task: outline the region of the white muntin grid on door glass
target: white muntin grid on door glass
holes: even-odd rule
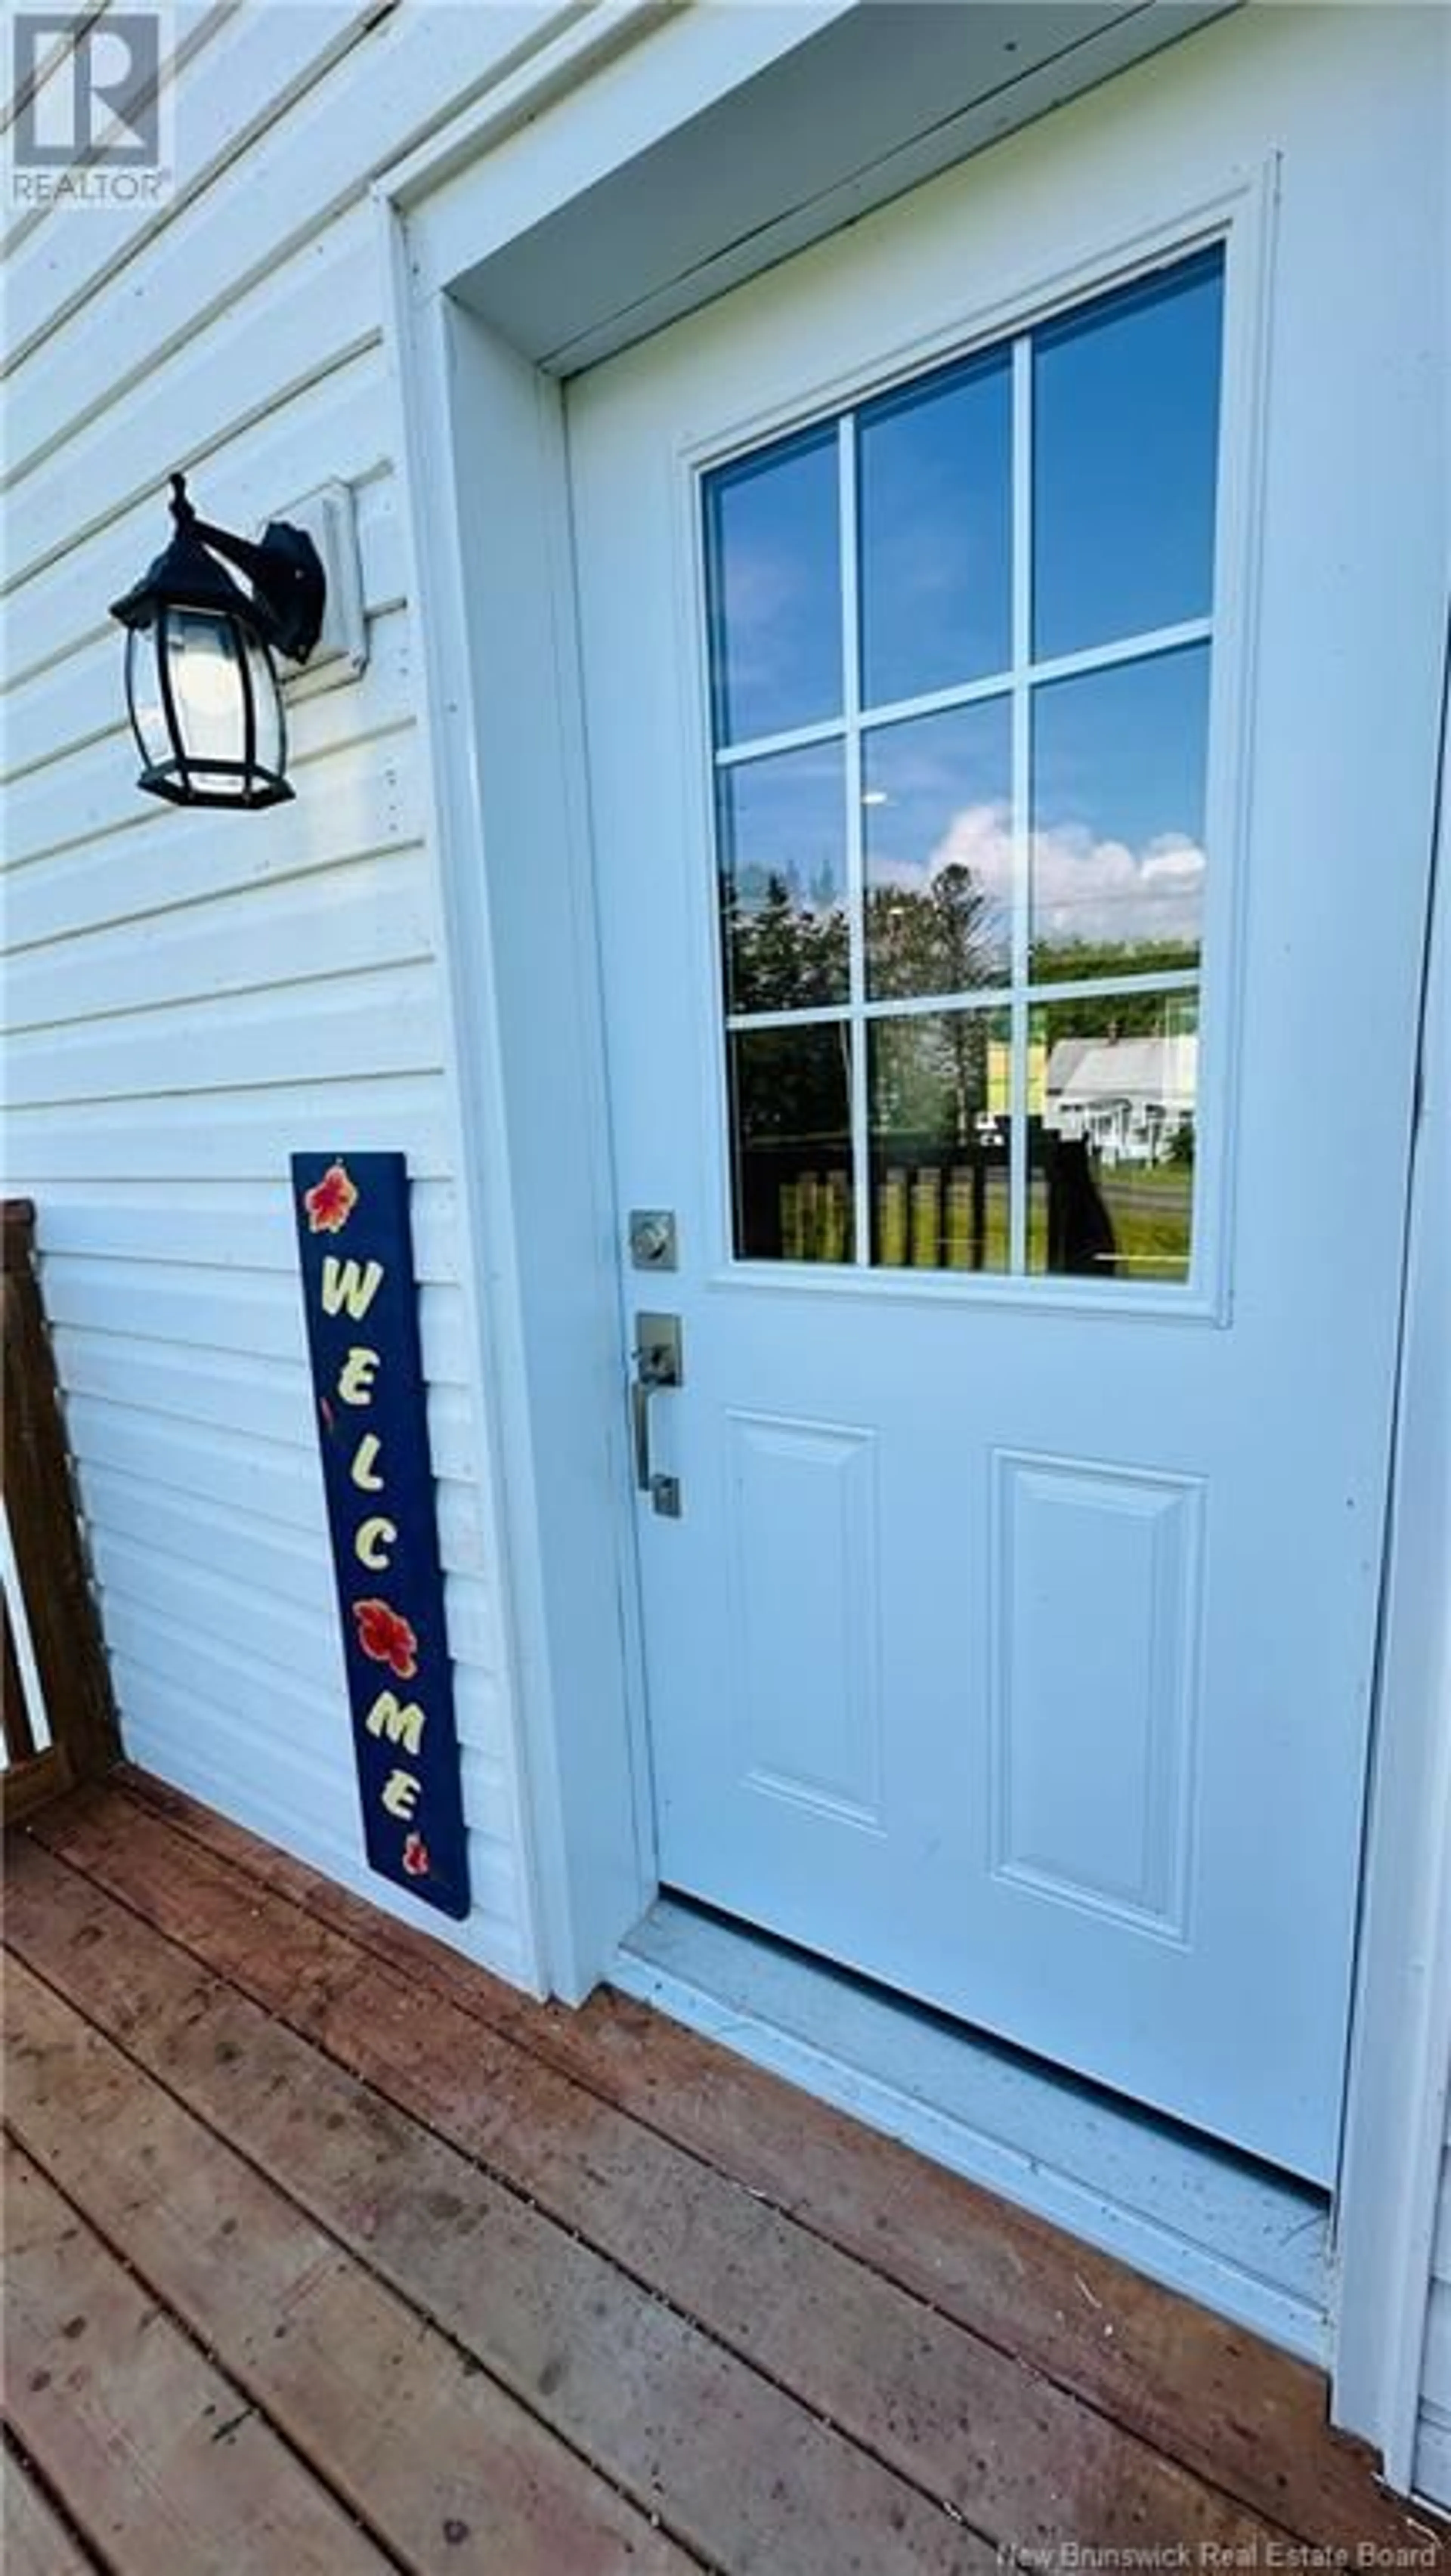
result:
[[[864,703],[858,492],[858,417],[888,391],[898,394],[951,373],[958,361],[938,358],[887,389],[877,385],[836,418],[841,674],[841,713],[794,727],[719,742],[719,693],[712,668],[712,764],[716,777],[772,756],[840,743],[844,754],[843,896],[847,929],[848,998],[722,1014],[724,1035],[836,1025],[851,1029],[849,1113],[853,1184],[853,1249],[838,1269],[883,1271],[873,1252],[868,1026],[874,1022],[978,1011],[1008,1022],[1008,1267],[995,1272],[952,1269],[937,1275],[953,1287],[1041,1284],[1053,1275],[1029,1270],[1029,1115],[1033,1011],[1042,1006],[1179,994],[1199,999],[1203,964],[1034,979],[1032,968],[1032,734],[1034,694],[1049,684],[1145,662],[1190,648],[1214,646],[1214,612],[1146,628],[1067,653],[1034,655],[1034,348],[1041,323],[969,353],[979,359],[1006,351],[1010,361],[1010,660],[1000,670],[916,695]],[[1007,970],[1000,981],[964,989],[871,998],[867,986],[863,741],[893,725],[991,701],[1005,703],[1011,715],[1011,895]],[[698,484],[703,532],[713,478],[746,461],[789,449],[821,423],[807,422],[765,444],[715,461]],[[1190,1198],[1190,1279],[1200,1264],[1200,1162],[1197,1154]],[[1203,260],[1203,248],[1160,263],[1135,283],[1151,285]],[[721,798],[711,797],[717,897],[727,880],[721,847]],[[1048,318],[1069,323],[1113,297],[1110,289]],[[717,925],[718,993],[724,990],[723,930]],[[709,534],[705,535],[706,596],[711,589]],[[1132,1278],[1098,1286],[1132,1287]]]

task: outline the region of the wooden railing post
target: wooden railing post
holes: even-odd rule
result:
[[[34,1206],[18,1199],[3,1204],[3,1271],[0,1275],[0,1338],[4,1338],[1,1483],[40,1703],[30,1712],[9,1616],[4,1653],[6,1769],[0,1777],[0,1815],[7,1821],[43,1799],[107,1768],[120,1754],[115,1713],[96,1604],[81,1539],[79,1516],[62,1421],[54,1362],[34,1261]],[[48,1747],[35,1749],[40,1734],[49,1735]]]

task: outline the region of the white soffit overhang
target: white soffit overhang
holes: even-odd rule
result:
[[[908,0],[864,0],[812,23],[801,14],[776,57],[529,224],[450,285],[454,294],[525,357],[562,376],[595,362],[1239,5],[1238,0]],[[771,19],[771,0],[732,0]]]

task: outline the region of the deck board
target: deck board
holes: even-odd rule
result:
[[[16,2434],[105,2563],[121,2576],[153,2576],[162,2568],[229,2576],[268,2576],[286,2566],[301,2576],[381,2576],[390,2563],[286,2447],[276,2431],[176,2326],[27,2157],[12,2147],[6,2152],[4,2289],[7,2331],[19,2361],[8,2375],[6,2406]]]
[[[1267,2536],[1264,2523],[1017,2359],[961,2327],[661,2136],[439,1995],[430,2004],[428,2050],[418,2051],[417,1986],[378,1959],[362,1980],[357,1946],[201,1850],[178,1857],[167,1827],[141,1815],[124,1842],[79,1820],[66,1846],[209,1966],[471,2157],[617,2264],[937,2501],[947,2499],[992,2541],[1107,2541],[1126,2526],[1148,2540],[1248,2545]]]
[[[14,1959],[8,1964],[10,2052],[5,2118],[24,2148],[101,2234],[125,2244],[128,2262],[352,2508],[366,2518],[409,2567],[477,2575],[505,2564],[513,2576],[686,2576],[691,2563],[452,2345],[61,2000]]]
[[[1378,2491],[1364,2446],[1327,2430],[1325,2379],[1316,2369],[936,2164],[631,1998],[601,1992],[581,2011],[538,2005],[203,1807],[140,1774],[125,1774],[124,1787],[141,1804],[209,1851],[482,2022],[525,2043],[535,2054],[809,2229],[1235,2498],[1305,2541],[1335,2549],[1351,2528],[1368,2543],[1408,2545],[1405,2509]]]
[[[94,2576],[96,2562],[80,2547],[36,2482],[30,2466],[8,2440],[0,2445],[0,2532],[6,2576]]]
[[[976,2576],[1013,2550],[1181,2544],[1203,2564],[1291,2565],[1295,2540],[1332,2548],[1424,2546],[1425,2524],[1378,2491],[1364,2450],[1326,2431],[1324,2383],[1310,2370],[638,2005],[603,1995],[579,2015],[536,2005],[173,1793],[137,1777],[68,1799],[11,1840],[4,1920],[18,2061],[9,2114],[40,2189],[60,2188],[97,2240],[114,2235],[175,2333],[200,2338],[298,2475],[305,2458],[326,2509],[366,2523],[376,2564],[568,2576],[713,2568],[727,2576]],[[37,2452],[45,2482],[90,2537],[66,2480]]]

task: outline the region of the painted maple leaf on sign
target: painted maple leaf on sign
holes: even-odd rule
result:
[[[417,1672],[418,1640],[410,1622],[377,1597],[354,1602],[352,1606],[361,1651],[371,1659],[387,1665],[399,1679],[411,1679]]]
[[[359,1194],[342,1161],[335,1161],[327,1169],[320,1180],[304,1194],[304,1205],[307,1212],[310,1232],[336,1233],[345,1225],[358,1199]]]

